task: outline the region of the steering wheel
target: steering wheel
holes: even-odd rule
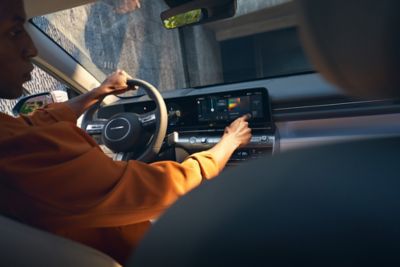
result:
[[[138,86],[144,89],[148,96],[155,102],[156,106],[155,110],[143,114],[139,114],[126,112],[116,114],[106,121],[93,120],[94,115],[98,110],[100,105],[94,106],[85,113],[83,120],[83,128],[90,134],[92,131],[97,129],[97,133],[101,133],[103,142],[108,148],[117,153],[122,155],[122,159],[134,159],[145,162],[149,162],[154,159],[160,150],[167,131],[168,119],[167,111],[165,103],[160,93],[154,86],[147,82],[139,79],[128,80],[128,86],[131,88]],[[150,136],[148,132],[155,130]]]

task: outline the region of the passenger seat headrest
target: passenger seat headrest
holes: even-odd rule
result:
[[[296,0],[296,6],[301,37],[306,51],[317,70],[329,81],[337,85],[350,94],[354,96],[374,98],[379,97],[400,97],[400,0]]]

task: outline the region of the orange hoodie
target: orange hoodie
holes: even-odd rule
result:
[[[220,167],[210,153],[204,152],[193,154],[182,163],[167,161],[148,164],[136,161],[116,162],[105,155],[93,139],[82,130],[75,126],[77,118],[67,105],[58,103],[49,105],[46,109],[36,111],[33,115],[16,118],[0,113],[0,212],[23,222],[94,247],[108,254],[123,263],[134,249],[150,225],[149,220],[158,216],[178,198],[201,183],[202,179],[210,179],[219,173]]]

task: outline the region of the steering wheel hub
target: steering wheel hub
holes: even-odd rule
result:
[[[142,125],[139,120],[139,115],[132,113],[121,113],[111,118],[107,123],[104,128],[102,136],[104,144],[112,150],[116,152],[132,152],[135,148],[139,147],[140,140],[142,135]]]
[[[106,125],[105,132],[105,137],[107,140],[114,141],[119,141],[123,139],[128,135],[132,128],[130,123],[127,119],[123,118],[115,118]]]

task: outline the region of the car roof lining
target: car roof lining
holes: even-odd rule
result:
[[[58,1],[50,0],[24,0],[25,8],[27,16],[28,19],[32,18],[36,16],[39,16],[56,12],[62,10],[82,5],[96,1],[92,0],[56,0]]]

